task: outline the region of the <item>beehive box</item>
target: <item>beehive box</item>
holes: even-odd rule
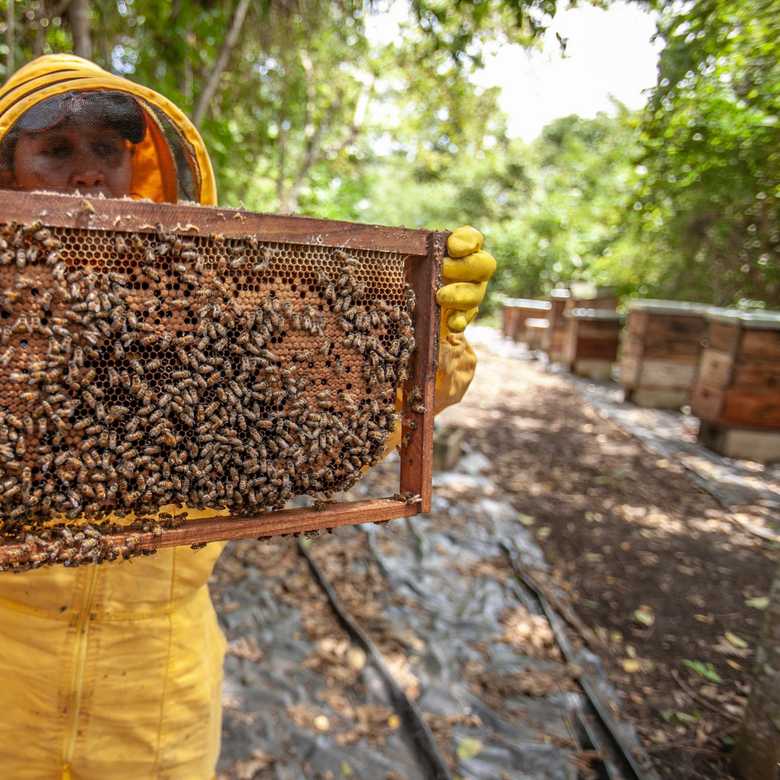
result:
[[[549,327],[549,323],[547,319],[537,318],[528,318],[525,323],[526,341],[528,348],[534,350],[543,350],[545,346]]]
[[[5,540],[27,533],[26,544],[0,548],[0,564],[11,568],[50,562],[92,562],[162,546],[314,530],[354,522],[378,521],[429,510],[433,405],[438,309],[435,296],[446,234],[209,208],[3,191],[0,196],[0,494]],[[346,504],[328,501],[382,456],[390,434],[402,419],[400,492],[394,497]],[[70,521],[93,523],[77,554],[72,552]],[[282,509],[290,499],[306,494],[316,500],[313,508]],[[210,519],[184,522],[185,508],[215,511]],[[395,402],[402,387],[404,404],[399,416]],[[41,530],[54,517],[56,528]]]
[[[645,299],[631,302],[622,340],[620,362],[620,381],[624,389],[626,399],[640,406],[673,409],[689,403],[706,329],[706,314],[708,307],[702,304]]]
[[[605,380],[610,378],[613,363],[616,361],[622,321],[621,315],[610,309],[588,308],[576,308],[567,311],[565,315],[568,323],[564,353],[564,361],[570,370],[577,375],[599,380]]]
[[[613,310],[617,308],[618,298],[614,287],[604,286],[599,286],[589,282],[572,282],[570,286],[570,299],[567,304],[569,309],[578,308],[609,309]]]
[[[567,303],[571,296],[569,290],[564,288],[555,288],[550,293],[549,299],[550,307],[548,314],[548,326],[544,348],[551,362],[562,362],[565,344],[567,325],[567,321],[564,316],[564,311]]]
[[[707,314],[707,331],[691,401],[692,411],[701,421],[699,440],[724,455],[763,461],[780,460],[780,312],[751,313],[714,309]]]
[[[502,329],[503,335],[516,341],[527,342],[526,323],[529,318],[538,318],[545,316],[550,309],[550,302],[541,300],[517,298],[505,299],[502,308]]]

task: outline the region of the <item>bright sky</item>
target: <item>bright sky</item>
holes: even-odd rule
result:
[[[527,51],[518,46],[503,46],[487,58],[486,68],[479,74],[478,84],[502,87],[501,106],[510,118],[509,133],[529,141],[536,137],[544,125],[556,118],[573,113],[592,118],[598,111],[611,111],[611,95],[633,109],[646,103],[642,91],[655,84],[657,58],[660,45],[651,43],[650,39],[655,30],[653,16],[631,5],[616,3],[606,11],[589,6],[559,12],[545,36],[541,50]],[[566,55],[562,56],[555,32],[567,40]]]
[[[502,88],[501,107],[509,117],[509,133],[529,141],[536,137],[544,125],[556,118],[574,113],[590,118],[600,111],[612,111],[611,96],[633,109],[645,103],[642,91],[655,84],[657,56],[661,44],[652,44],[650,39],[655,30],[653,16],[631,5],[616,1],[607,11],[588,6],[562,11],[557,14],[539,49],[528,51],[519,46],[500,46],[486,56],[486,66],[476,79],[481,86],[498,86]],[[368,36],[378,43],[387,42],[398,34],[398,25],[409,9],[402,1],[389,5],[390,11],[367,17]],[[562,56],[555,32],[568,40],[566,54]]]

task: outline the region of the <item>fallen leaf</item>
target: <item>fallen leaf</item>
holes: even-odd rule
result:
[[[744,648],[746,649],[739,648],[729,641],[725,635],[719,637],[717,644],[712,645],[714,650],[725,655],[736,656],[742,658],[748,658],[752,653],[751,649]]]
[[[759,596],[761,597],[756,597],[745,600],[745,604],[750,607],[761,610],[765,610],[769,603],[769,598],[766,596]]]
[[[748,647],[748,643],[740,637],[730,632],[725,632],[725,638],[730,644],[739,649],[744,649]]]
[[[313,720],[313,724],[315,728],[319,731],[324,732],[328,731],[330,727],[329,719],[324,715],[321,714],[316,716]]]
[[[691,713],[687,713],[682,711],[664,710],[661,714],[664,720],[671,723],[673,722],[682,723],[688,725],[696,723],[701,719],[701,714],[697,712]]]
[[[682,663],[687,667],[706,679],[715,683],[721,683],[722,679],[715,669],[714,665],[710,662],[704,662],[697,660],[683,659]]]
[[[481,752],[482,748],[482,742],[478,739],[471,737],[463,737],[458,741],[457,750],[457,754],[460,760],[463,761],[473,758]]]
[[[534,525],[536,521],[532,516],[522,513],[518,513],[517,518],[521,524],[527,527]]]
[[[622,664],[623,669],[628,673],[634,673],[640,671],[641,667],[641,663],[638,659],[634,658],[626,658],[628,659],[623,659]]]
[[[340,769],[342,777],[348,778],[353,775],[353,771],[351,767],[348,762],[345,760],[341,762]]]
[[[251,780],[260,771],[267,768],[273,764],[275,759],[262,751],[258,749],[253,751],[251,758],[246,760],[238,761],[232,766],[237,780]]]
[[[641,624],[649,627],[653,625],[655,621],[655,616],[652,608],[646,605],[642,605],[634,611],[633,616],[635,620]]]
[[[264,655],[262,650],[258,646],[255,638],[251,636],[243,637],[243,636],[229,642],[227,650],[227,654],[254,662],[262,660]]]
[[[355,647],[351,647],[347,652],[346,656],[349,666],[356,671],[359,671],[363,669],[366,663],[366,654],[362,649]]]
[[[551,531],[550,527],[545,526],[537,529],[537,536],[540,540],[544,540],[550,535]]]

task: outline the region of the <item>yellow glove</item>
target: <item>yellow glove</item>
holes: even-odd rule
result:
[[[473,227],[463,226],[452,232],[447,241],[448,256],[444,260],[442,274],[444,285],[437,291],[437,301],[442,308],[442,316],[451,332],[460,334],[478,313],[478,308],[485,296],[488,281],[496,269],[496,260],[488,253],[482,250],[484,239],[483,235]]]

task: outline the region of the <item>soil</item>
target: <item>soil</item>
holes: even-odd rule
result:
[[[580,618],[598,637],[600,654],[613,684],[625,696],[621,717],[632,721],[663,778],[729,778],[729,756],[745,703],[753,657],[763,617],[758,598],[767,596],[774,566],[768,543],[744,531],[710,495],[695,486],[680,465],[646,451],[636,440],[586,406],[565,375],[552,375],[533,362],[501,357],[480,350],[478,371],[473,386],[460,406],[445,411],[440,422],[468,429],[467,442],[492,461],[494,476],[541,545],[557,585],[565,591]]]
[[[421,615],[437,617],[424,582],[445,595],[502,594],[503,610],[482,615],[485,632],[469,638],[478,610],[446,642],[464,650],[449,657],[460,666],[449,675],[515,731],[503,738],[467,708],[439,713],[420,707],[455,777],[475,777],[468,767],[503,750],[504,765],[516,768],[479,777],[557,777],[550,762],[542,770],[519,771],[527,756],[540,753],[577,767],[578,777],[588,777],[593,751],[583,750],[563,724],[559,703],[577,689],[577,671],[564,664],[545,618],[530,613],[515,595],[513,571],[499,549],[495,519],[487,517],[486,505],[505,505],[510,515],[500,531],[520,539],[531,533],[551,568],[530,572],[549,592],[574,633],[600,656],[617,695],[616,718],[633,724],[661,777],[677,780],[729,778],[730,754],[744,708],[753,658],[775,563],[768,542],[750,533],[712,498],[693,483],[685,469],[672,458],[659,457],[585,403],[570,380],[529,360],[500,356],[478,346],[479,364],[475,381],[463,401],[436,419],[439,440],[463,440],[465,455],[485,455],[483,476],[470,481],[455,469],[437,483],[433,513],[427,517],[366,528],[346,528],[316,540],[310,550],[348,610],[377,645],[402,688],[413,701],[431,691],[430,646],[442,640]],[[248,541],[229,545],[215,572],[211,590],[229,640],[220,779],[379,777],[395,780],[416,776],[412,757],[400,736],[397,716],[375,692],[363,657],[345,635],[290,539],[275,539],[263,545]],[[391,495],[397,484],[397,464],[383,463],[356,487],[373,495]],[[399,573],[382,569],[415,555],[425,576],[416,588],[399,587]],[[313,766],[323,756],[311,746],[336,754],[334,771]],[[376,771],[385,759],[394,771]],[[468,546],[454,544],[470,535]]]

